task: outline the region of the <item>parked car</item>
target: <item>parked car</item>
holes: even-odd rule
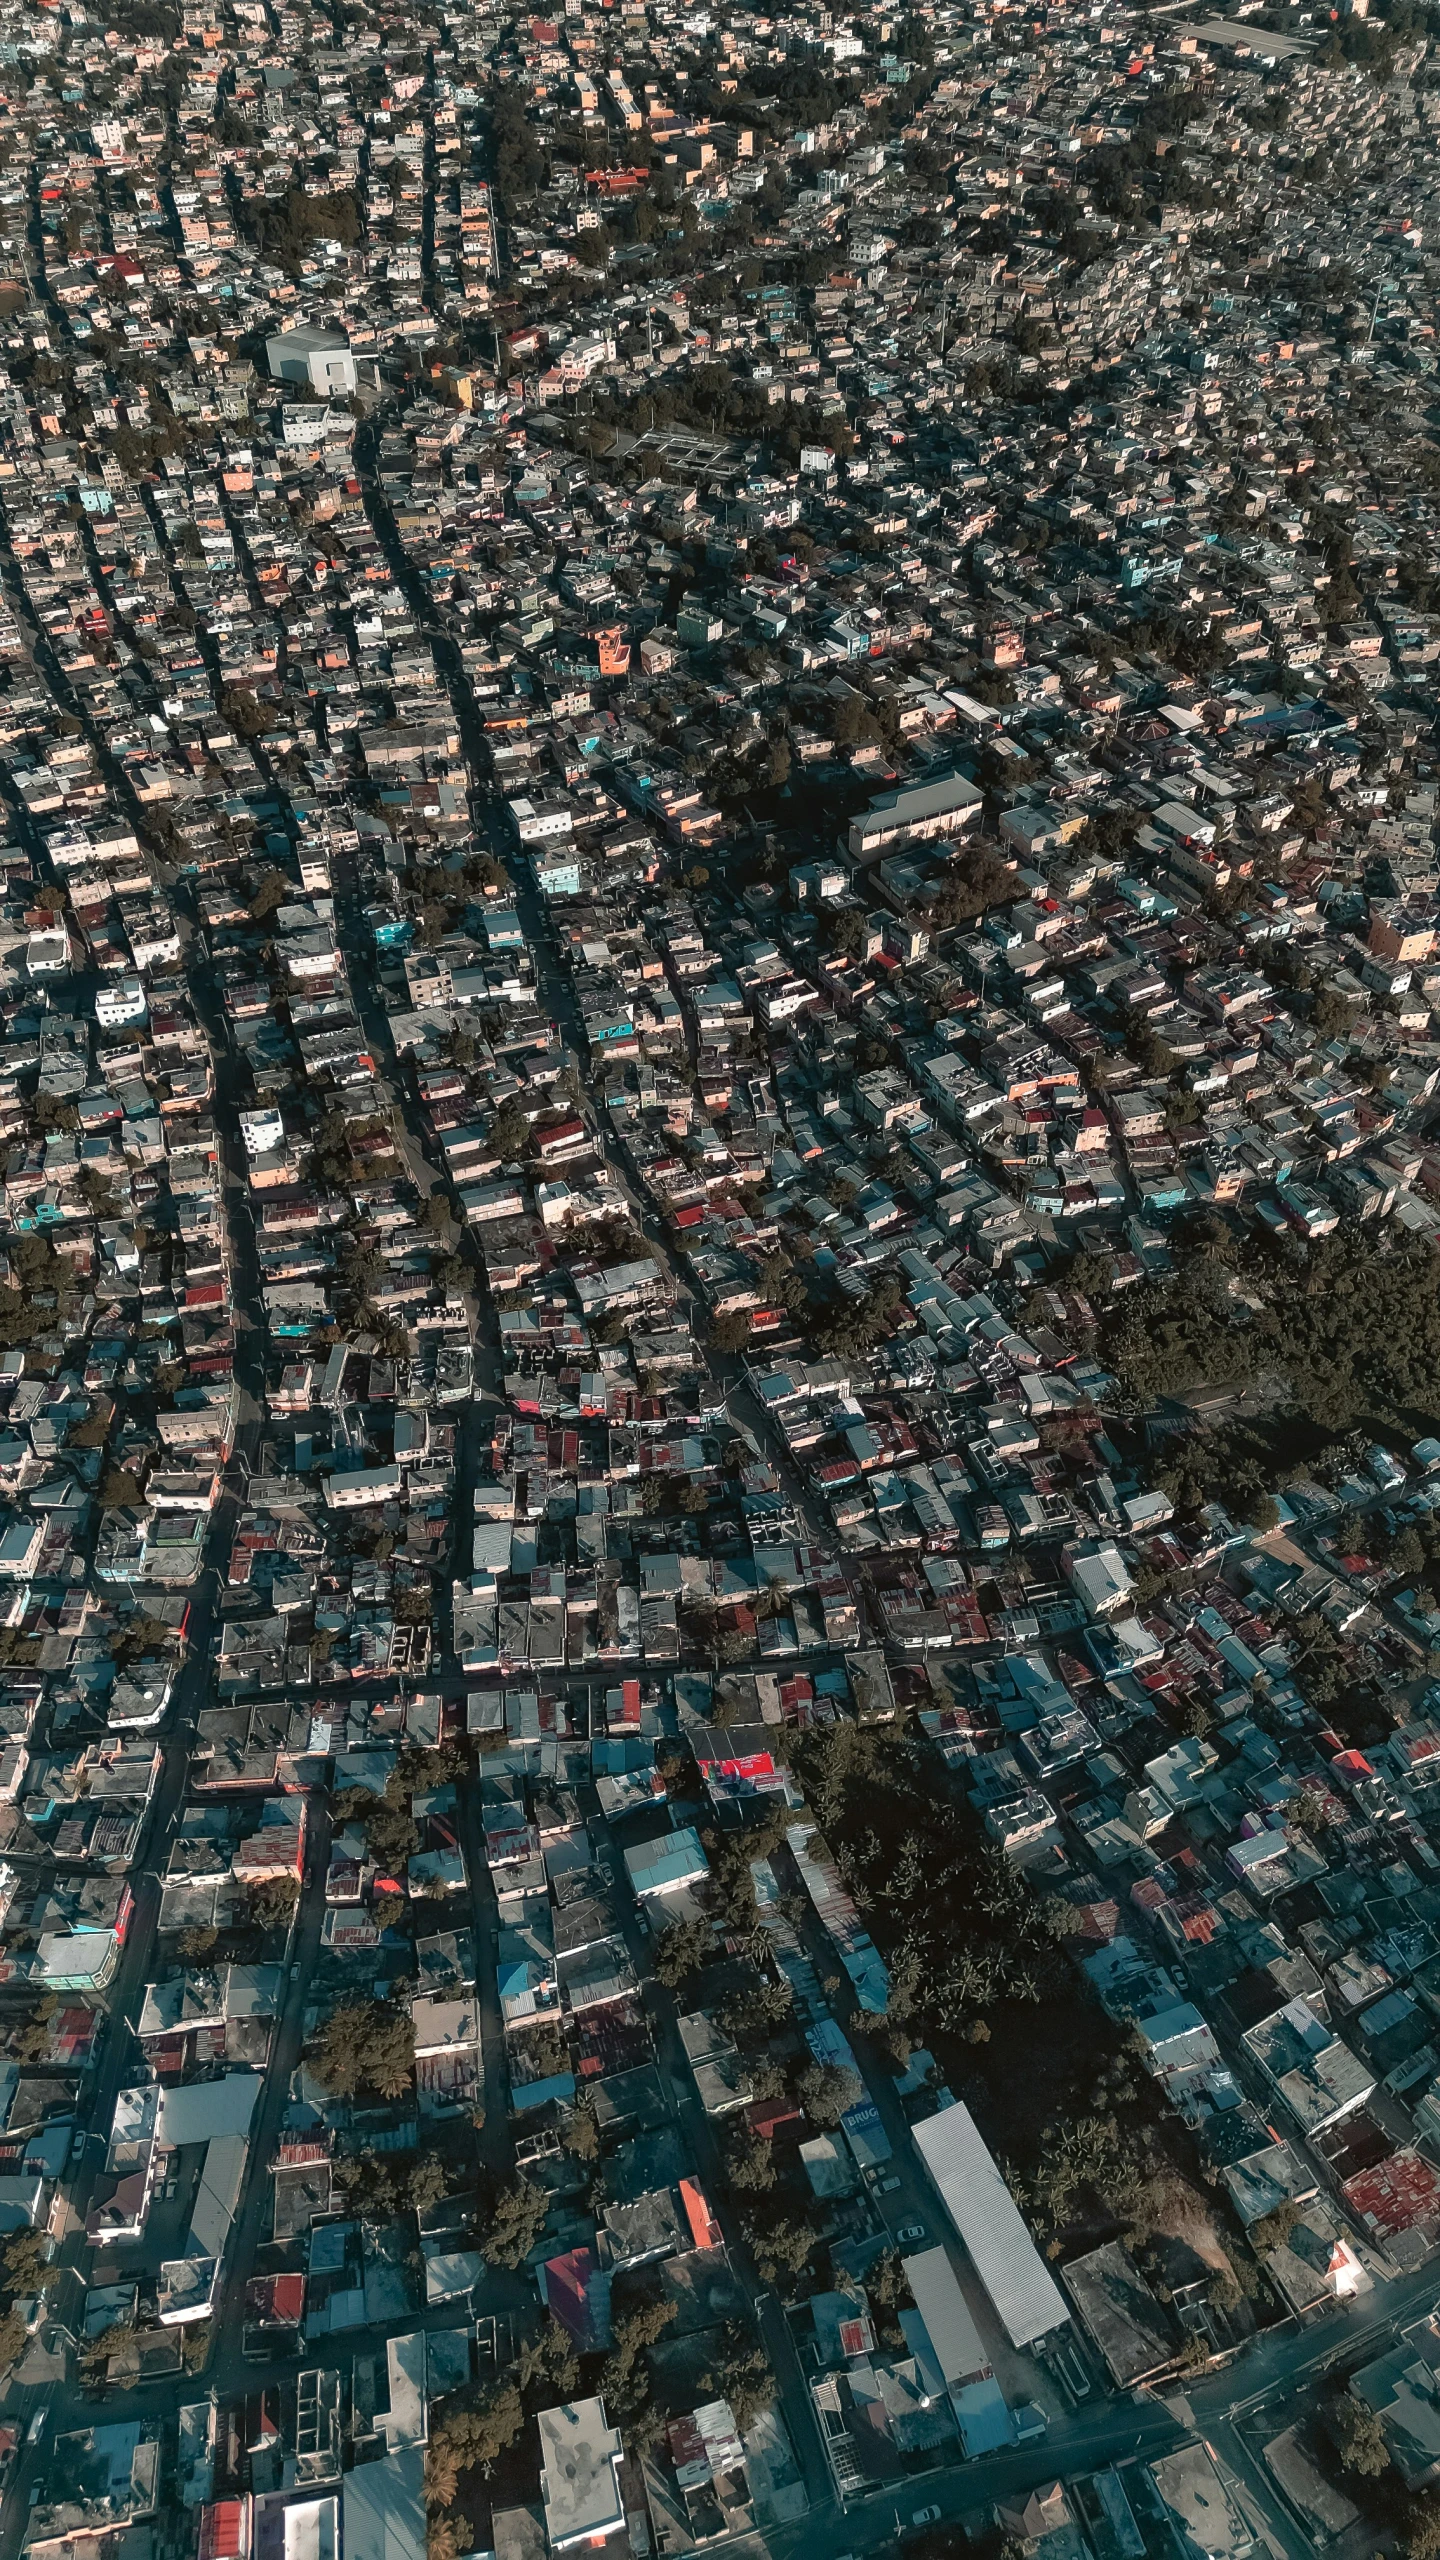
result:
[[[922,2527],[937,2523],[941,2517],[941,2508],[936,2505],[929,2505],[914,2511],[911,2521],[913,2527]]]
[[[898,2227],[896,2238],[902,2244],[911,2245],[923,2243],[927,2236],[924,2226],[917,2223],[911,2223]]]

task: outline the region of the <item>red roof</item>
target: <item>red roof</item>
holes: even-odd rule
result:
[[[249,2535],[248,2498],[213,2502],[202,2509],[198,2553],[198,2560],[237,2560],[248,2549]]]
[[[547,1148],[573,1139],[584,1134],[585,1124],[582,1119],[575,1116],[535,1132],[537,1151],[543,1154]]]
[[[1347,2201],[1376,2235],[1382,2239],[1440,2218],[1440,2184],[1433,2169],[1412,2150],[1402,2150],[1388,2159],[1358,2173],[1343,2183]]]
[[[766,2100],[750,2104],[745,2111],[747,2123],[751,2132],[763,2139],[774,2140],[778,2134],[790,2132],[799,2133],[806,2128],[806,2119],[793,2103],[783,2100]]]
[[[722,2245],[722,2235],[699,2180],[692,2178],[681,2178],[680,2194],[695,2247],[699,2249],[712,2249]]]

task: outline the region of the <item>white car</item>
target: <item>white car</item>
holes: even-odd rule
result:
[[[930,2505],[914,2511],[911,2521],[913,2527],[922,2527],[937,2523],[941,2517],[940,2506]]]

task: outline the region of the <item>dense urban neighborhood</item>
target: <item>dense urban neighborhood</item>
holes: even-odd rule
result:
[[[566,0],[555,18],[346,0],[0,1],[0,2560],[660,2560],[733,2544],[743,2560],[1438,2560],[1440,2476],[1440,14],[1425,1],[910,0],[903,10]]]

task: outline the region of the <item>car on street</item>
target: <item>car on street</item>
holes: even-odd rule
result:
[[[908,2223],[897,2228],[896,2237],[899,2242],[908,2245],[923,2243],[927,2236],[924,2226],[917,2223]]]
[[[941,2516],[941,2508],[937,2505],[928,2505],[917,2510],[912,2514],[911,2523],[914,2527],[928,2526],[939,2521]]]

